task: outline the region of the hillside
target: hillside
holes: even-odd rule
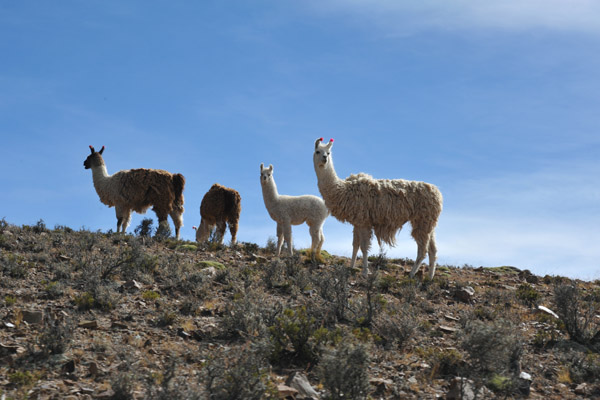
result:
[[[576,281],[554,276],[539,277],[513,267],[484,268],[441,266],[433,281],[408,279],[409,260],[393,260],[380,256],[370,260],[376,272],[364,280],[359,270],[348,271],[349,260],[323,253],[324,263],[312,263],[305,253],[279,260],[272,255],[272,245],[265,248],[246,242],[232,248],[140,236],[72,230],[67,227],[47,228],[41,220],[36,226],[17,227],[1,220],[0,229],[0,399],[142,399],[310,398],[297,392],[303,385],[320,398],[424,399],[447,398],[462,398],[510,398],[555,399],[600,397],[600,289],[597,282]]]

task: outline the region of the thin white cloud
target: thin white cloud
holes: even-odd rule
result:
[[[473,28],[486,28],[508,30],[544,29],[575,32],[600,33],[600,2],[589,0],[492,0],[488,1],[470,0],[457,0],[453,1],[439,0],[400,1],[394,0],[330,0],[330,1],[314,3],[316,8],[323,12],[341,13],[350,14],[361,19],[368,18],[387,30],[397,34],[407,34],[429,29],[458,30]]]

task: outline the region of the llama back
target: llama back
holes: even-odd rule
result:
[[[395,236],[399,229],[407,222],[425,215],[431,215],[431,210],[437,210],[433,214],[431,223],[434,227],[441,212],[441,194],[435,186],[424,182],[413,181],[398,179],[374,179],[368,174],[361,173],[351,175],[340,184],[327,188],[322,193],[326,204],[332,215],[343,222],[347,222],[357,226],[373,227],[376,236],[379,242],[384,242],[390,245],[395,245]],[[422,212],[428,209],[428,213]]]
[[[156,209],[160,209],[164,210],[168,213],[172,210],[174,201],[176,200],[175,187],[173,180],[173,175],[167,171],[154,169],[132,169],[117,172],[114,176],[119,178],[114,182],[120,186],[119,193],[135,212],[141,213],[145,212],[151,205]],[[180,200],[184,200],[180,191],[179,196]]]
[[[205,195],[201,203],[200,212],[202,218],[206,218],[212,220],[217,216],[226,216],[229,221],[236,221],[241,211],[241,197],[238,192],[233,189],[215,183]]]

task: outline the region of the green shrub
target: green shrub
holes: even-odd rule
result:
[[[366,399],[370,389],[368,375],[368,369],[369,359],[366,348],[362,345],[353,345],[347,342],[344,342],[338,346],[325,352],[319,364],[318,371],[318,375],[324,387],[327,391],[330,399]]]
[[[275,319],[275,324],[269,327],[270,338],[273,348],[271,356],[271,361],[278,364],[313,363],[319,359],[319,346],[323,337],[321,333],[315,337],[315,334],[319,328],[319,324],[315,318],[308,315],[305,307],[300,307],[296,309],[285,309],[282,314]]]
[[[579,343],[587,346],[594,351],[600,351],[600,344],[597,339],[600,334],[600,324],[594,319],[600,309],[600,303],[592,296],[583,297],[576,286],[569,284],[560,284],[554,288],[554,298],[557,313],[571,339]]]
[[[259,346],[244,347],[241,352],[237,351],[233,355],[233,351],[222,350],[209,359],[203,370],[203,378],[205,389],[207,393],[207,399],[214,400],[244,399],[251,400],[260,400],[266,398],[276,398],[276,392],[270,378],[268,364],[264,357],[264,353]]]
[[[529,283],[523,283],[517,288],[516,295],[519,300],[526,305],[530,307],[533,307],[537,305],[541,297],[540,293],[535,290]]]

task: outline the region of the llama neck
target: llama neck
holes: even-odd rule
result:
[[[326,166],[322,168],[317,166],[315,168],[318,180],[318,186],[321,193],[325,200],[328,196],[329,192],[336,187],[342,182],[338,177],[334,168],[333,161],[331,158]]]
[[[101,200],[104,200],[103,197],[106,192],[106,188],[109,184],[111,176],[108,174],[106,166],[103,164],[92,168],[92,173],[94,186],[98,194],[101,198]]]
[[[275,182],[272,178],[270,182],[261,185],[262,187],[263,197],[265,205],[268,208],[279,200],[279,196]]]

